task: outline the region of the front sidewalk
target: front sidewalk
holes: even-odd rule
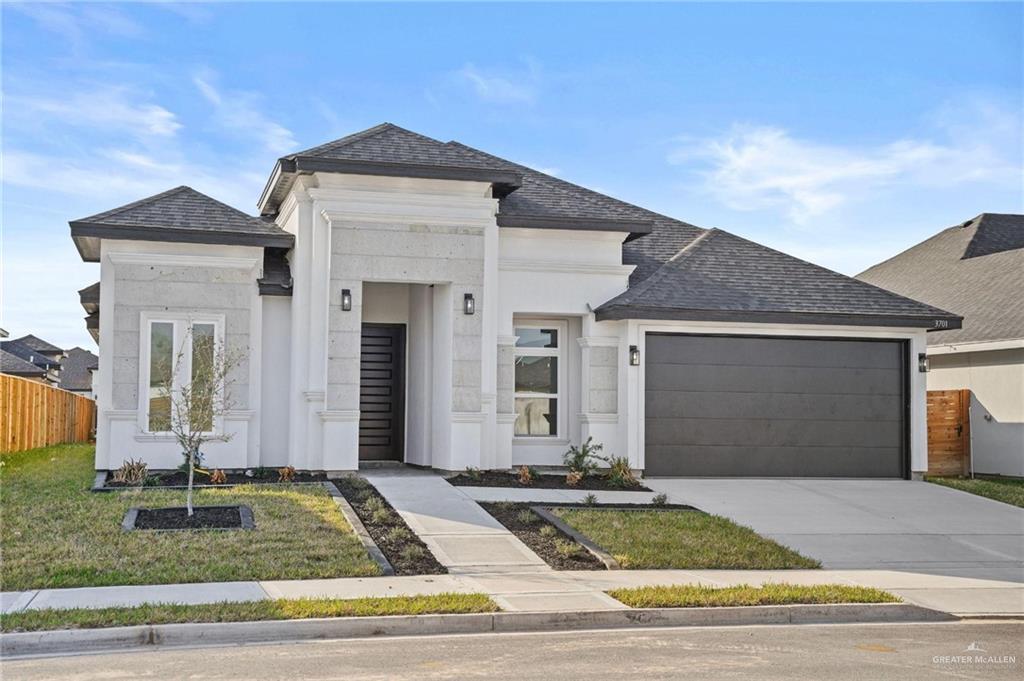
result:
[[[423,576],[351,578],[312,580],[260,581],[57,589],[2,593],[0,600],[3,614],[27,609],[134,606],[149,603],[172,603],[191,604],[310,597],[345,598],[426,595],[446,592],[487,594],[507,611],[571,611],[604,610],[626,607],[602,593],[613,588],[649,585],[696,583],[712,586],[759,585],[768,582],[815,584],[836,583],[880,588],[900,596],[908,603],[961,616],[991,615],[1024,617],[1024,588],[1018,583],[885,570],[622,570],[618,571],[596,571],[475,573]]]

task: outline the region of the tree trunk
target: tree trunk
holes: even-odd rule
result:
[[[194,450],[190,450],[188,456],[188,479],[186,503],[187,509],[187,515],[192,518],[193,515],[193,487],[195,463],[195,454]]]

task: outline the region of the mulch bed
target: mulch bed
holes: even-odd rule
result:
[[[257,470],[253,476],[248,476],[243,473],[226,473],[226,483],[215,485],[210,485],[209,476],[197,472],[194,477],[194,486],[211,486],[218,487],[230,485],[279,483],[279,476],[277,469],[269,468]],[[181,471],[168,471],[150,474],[143,486],[148,487],[185,487],[188,483],[188,473]],[[290,482],[297,483],[309,483],[327,481],[327,476],[323,473],[315,473],[297,472]],[[130,485],[112,480],[112,473],[108,472],[105,483],[105,487],[137,487],[140,485]]]
[[[177,507],[150,509],[137,509],[133,530],[179,530],[202,529],[243,529],[243,514],[240,506],[194,506],[191,518],[187,513],[187,507]]]
[[[577,542],[566,535],[532,511],[529,503],[496,502],[498,503],[480,503],[481,506],[553,568],[560,570],[606,570],[604,563]],[[569,542],[578,548],[570,555],[559,549],[559,545]],[[544,527],[551,527],[557,533],[546,535],[540,531]],[[528,516],[533,518],[527,521]]]
[[[398,513],[370,483],[359,477],[344,477],[331,480],[351,505],[373,539],[393,567],[396,575],[446,574],[448,570],[440,564],[426,546],[408,526]]]
[[[457,486],[521,488],[575,490],[614,491],[637,491],[648,492],[653,491],[641,484],[627,487],[617,486],[600,476],[588,476],[575,486],[571,486],[566,483],[564,475],[543,474],[536,476],[530,484],[526,485],[519,482],[517,474],[503,471],[482,471],[478,474],[472,476],[462,473],[447,479],[450,484]]]

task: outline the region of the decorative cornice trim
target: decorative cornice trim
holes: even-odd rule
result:
[[[619,419],[617,413],[608,414],[598,413],[582,413],[578,415],[581,423],[594,424],[617,424]]]
[[[627,277],[635,270],[636,265],[578,263],[559,261],[543,261],[521,258],[504,258],[499,260],[499,270],[506,271],[537,272],[549,272],[571,274],[606,275],[614,275]]]
[[[137,416],[137,410],[133,409],[127,410],[104,410],[100,411],[100,416],[109,420],[136,420]]]
[[[304,398],[307,402],[312,402],[321,401],[326,399],[326,391],[305,391],[302,393]]]
[[[118,264],[164,265],[252,269],[261,263],[261,257],[237,257],[202,255],[187,255],[171,254],[110,252],[106,257],[111,263]]]
[[[514,413],[497,413],[496,416],[496,422],[500,424],[513,424],[518,416],[518,414]]]
[[[499,345],[514,346],[518,340],[518,336],[514,335],[498,335],[497,338],[497,344]]]
[[[360,410],[324,410],[317,413],[322,422],[358,422],[360,417]]]
[[[1024,339],[1006,339],[1008,340],[988,341],[981,341],[954,343],[932,346],[927,347],[927,355],[938,355],[1013,349],[1024,348]]]
[[[233,410],[224,414],[223,418],[227,421],[249,421],[256,417],[256,410]]]

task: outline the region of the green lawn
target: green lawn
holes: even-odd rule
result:
[[[725,518],[696,511],[678,510],[652,511],[623,511],[573,508],[554,508],[553,512],[611,554],[624,569],[762,569],[819,568],[820,564]]]
[[[404,615],[478,613],[498,611],[497,605],[484,594],[438,594],[426,596],[347,599],[286,599],[251,602],[228,602],[198,605],[151,605],[121,608],[87,609],[51,609],[10,613],[0,620],[0,630],[5,632],[95,628],[152,624],[233,622],[267,620]]]
[[[979,477],[972,479],[937,477],[927,477],[928,482],[942,485],[1024,508],[1024,478]]]
[[[691,585],[657,586],[613,590],[608,592],[612,597],[631,607],[643,608],[716,607],[803,604],[874,603],[900,603],[899,597],[877,589],[833,584],[804,586],[781,583],[773,583],[757,587],[747,585],[719,588]]]
[[[92,445],[63,445],[0,456],[0,512],[2,516],[0,582],[3,590],[87,586],[271,579],[296,579],[378,575],[379,571],[325,490],[318,486],[268,485],[196,490],[196,504],[245,503],[253,508],[257,529],[248,531],[123,532],[120,526],[125,511],[131,506],[159,507],[184,505],[184,491],[143,488],[104,493],[88,492],[94,478]]]

